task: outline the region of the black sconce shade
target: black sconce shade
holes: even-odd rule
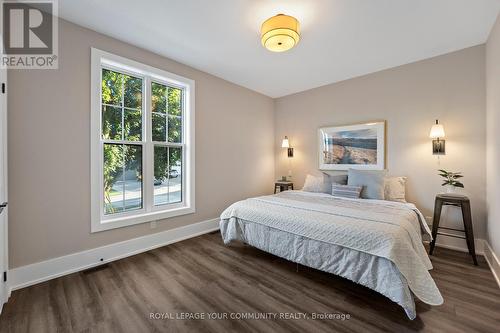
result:
[[[445,155],[445,140],[435,139],[437,140],[432,140],[433,155]]]
[[[293,157],[293,148],[288,148],[288,156],[289,158]]]

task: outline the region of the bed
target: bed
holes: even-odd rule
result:
[[[414,296],[429,305],[439,305],[443,303],[443,299],[429,272],[432,266],[421,241],[424,235],[431,237],[429,229],[421,213],[413,204],[380,200],[340,198],[328,194],[300,191],[286,191],[278,194],[247,199],[234,203],[221,214],[220,229],[224,243],[228,244],[234,241],[241,241],[267,252],[294,262],[343,277],[381,293],[402,307],[409,318],[414,319],[416,315]]]

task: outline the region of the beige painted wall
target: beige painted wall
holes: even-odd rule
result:
[[[500,177],[500,138],[499,134],[500,128],[500,16],[499,16],[490,34],[486,47],[486,89],[487,127],[487,176],[488,180],[487,185],[488,211],[488,241],[497,255],[500,254]]]
[[[387,129],[386,158],[388,171],[393,175],[408,176],[407,199],[416,204],[427,217],[432,214],[435,194],[442,190],[437,168],[464,172],[465,191],[471,199],[476,237],[484,238],[486,225],[485,128],[485,45],[470,48],[445,55],[333,84],[277,99],[275,103],[275,144],[278,148],[283,135],[288,135],[295,154],[290,163],[294,180],[298,188],[302,187],[306,173],[318,174],[317,149],[317,129],[322,126],[351,124],[376,120],[386,120]],[[445,125],[447,154],[439,159],[431,154],[431,142],[428,137],[430,128],[437,117]],[[284,149],[276,149],[276,178],[286,174],[290,164]],[[455,207],[447,208],[444,224],[455,225],[460,220]]]
[[[225,207],[236,200],[271,192],[274,175],[274,103],[272,99],[176,62],[64,21],[59,20],[59,70],[10,70],[8,103],[9,121],[9,241],[10,267],[12,268],[184,225],[217,217]],[[162,221],[152,231],[148,223],[98,233],[90,234],[90,47],[94,47],[196,80],[196,213]]]

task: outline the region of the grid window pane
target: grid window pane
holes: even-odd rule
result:
[[[120,73],[106,69],[102,69],[102,104],[108,104],[118,106],[122,106],[123,89],[124,75]]]
[[[152,97],[151,95],[152,107],[152,112],[161,113],[166,113],[166,87],[167,86],[152,82],[151,87],[151,91]]]
[[[161,146],[154,146],[154,173],[155,177],[154,182],[154,205],[161,205],[182,202],[182,148]]]
[[[179,143],[181,142],[182,134],[182,118],[179,116],[169,116],[168,119],[168,141],[170,142]]]
[[[102,136],[104,139],[117,140],[138,141],[142,140],[142,79],[131,76],[110,70],[102,69],[102,82],[101,86],[102,102]]]
[[[142,208],[142,146],[134,145],[110,144],[104,144],[104,165],[103,172],[104,200],[105,214],[108,215]]]
[[[125,161],[124,175],[123,179],[124,183],[124,206],[126,211],[143,208],[142,207],[142,146],[134,145],[124,145]]]
[[[169,150],[169,203],[174,203],[182,201],[182,148],[170,147]]]
[[[177,88],[172,87],[168,87],[167,95],[168,97],[168,114],[170,115],[177,116],[181,116],[182,114],[182,90]]]
[[[126,75],[124,75],[124,107],[128,108],[141,109],[142,107],[142,79]]]
[[[153,82],[151,85],[152,97],[151,95],[152,109],[152,133],[153,141],[162,142],[182,143],[182,120],[183,98],[183,90],[181,89]],[[166,119],[161,116],[166,115]]]
[[[134,109],[124,109],[124,140],[131,141],[140,141],[142,138],[142,114],[140,110]]]
[[[167,129],[166,120],[166,116],[165,114],[153,113],[152,116],[152,140],[154,141],[161,142],[165,142],[166,140],[166,133]]]
[[[122,145],[110,144],[104,144],[104,167],[103,178],[105,209],[105,214],[110,214],[122,212],[123,208],[122,200],[123,196],[123,187],[119,185],[120,180],[121,182],[124,163],[123,149]]]
[[[102,135],[104,139],[118,140],[122,140],[122,113],[121,108],[103,105],[102,108]]]

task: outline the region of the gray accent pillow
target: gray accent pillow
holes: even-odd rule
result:
[[[385,170],[363,170],[349,169],[348,174],[348,185],[353,186],[362,186],[361,198],[370,199],[377,199],[382,200],[384,199],[385,179],[387,171]]]
[[[331,183],[334,184],[343,185],[347,185],[348,178],[347,174],[341,174],[339,175],[328,175],[329,178]]]

